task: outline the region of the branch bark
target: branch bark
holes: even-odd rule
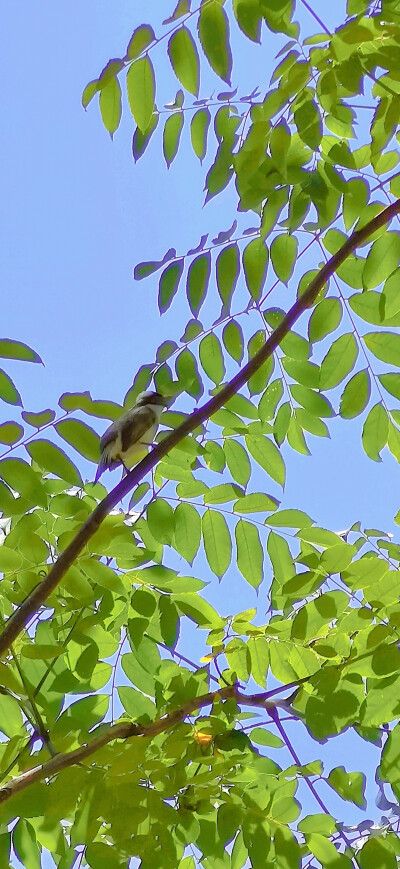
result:
[[[24,790],[38,781],[42,781],[69,767],[80,763],[107,744],[117,739],[124,740],[135,737],[153,737],[179,724],[194,711],[203,707],[208,706],[219,700],[235,699],[238,704],[257,707],[267,710],[275,710],[277,706],[288,708],[287,701],[274,701],[268,700],[268,692],[250,695],[246,695],[239,691],[235,684],[194,698],[188,701],[176,710],[148,724],[139,724],[128,722],[115,723],[104,730],[104,725],[100,725],[101,732],[93,737],[90,742],[67,754],[58,754],[41,764],[28,770],[12,779],[0,789],[0,804],[5,802],[17,793]]]
[[[186,436],[208,419],[228,401],[249,379],[272,354],[302,314],[315,300],[320,290],[346,259],[359,245],[367,241],[374,232],[389,222],[400,210],[400,199],[390,205],[365,225],[362,229],[355,231],[321,269],[302,296],[296,301],[282,321],[259,351],[219,393],[193,413],[175,430],[152,450],[106,497],[87,519],[71,542],[61,554],[44,579],[9,618],[0,636],[0,655],[4,655],[38,609],[44,603],[109,513],[156,464],[164,456]]]

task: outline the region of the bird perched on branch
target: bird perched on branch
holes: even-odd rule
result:
[[[147,391],[139,394],[133,407],[110,425],[101,438],[100,443],[101,456],[95,478],[96,483],[106,468],[112,469],[121,463],[126,470],[143,458],[147,451],[147,447],[152,445],[156,431],[158,427],[163,408],[168,405],[169,399],[156,392]]]

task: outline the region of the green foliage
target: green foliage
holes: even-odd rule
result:
[[[135,162],[159,139],[168,169],[187,141],[204,168],[205,201],[222,194],[238,214],[229,227],[184,253],[170,248],[162,257],[135,265],[134,280],[157,281],[160,315],[181,302],[180,333],[165,336],[155,355],[138,369],[122,405],[131,407],[140,391],[154,387],[183,403],[163,413],[159,441],[177,428],[201,397],[218,396],[247,360],[254,360],[270,339],[270,356],[170,450],[156,465],[152,481],[139,478],[128,503],[112,500],[89,519],[106,493],[106,483],[84,482],[99,459],[97,420],[116,420],[123,408],[112,400],[94,401],[89,392],[61,394],[58,410],[27,411],[8,371],[0,371],[0,396],[11,417],[0,424],[1,620],[15,625],[28,599],[37,607],[2,654],[0,665],[1,866],[16,858],[28,869],[41,869],[43,848],[51,852],[58,869],[68,869],[80,860],[94,869],[127,869],[132,857],[143,869],[272,867],[329,866],[396,867],[400,853],[397,826],[400,785],[399,750],[400,608],[398,598],[400,544],[388,533],[355,525],[340,534],[320,526],[302,509],[283,500],[288,450],[308,456],[315,438],[337,434],[336,416],[359,425],[362,448],[372,461],[400,461],[400,357],[399,233],[382,222],[349,249],[349,232],[364,228],[400,191],[393,137],[397,135],[399,15],[396,2],[348,0],[345,20],[304,40],[294,19],[295,0],[204,0],[192,11],[188,0],[179,0],[158,35],[149,23],[136,26],[123,57],[111,60],[82,93],[85,109],[97,93],[103,125],[112,136],[120,125],[123,86],[135,125],[132,147]],[[378,804],[385,812],[384,826],[370,830],[366,800],[366,772],[340,765],[341,733],[350,733],[378,754]],[[205,97],[199,82],[232,82],[234,51],[250,57],[255,42],[266,63],[278,52],[267,94],[262,76],[249,95],[236,88]],[[310,742],[335,744],[336,765],[315,760],[302,767],[304,727]],[[42,359],[22,341],[2,339],[0,354],[9,364]],[[156,104],[157,83],[167,81],[166,68],[182,88],[161,111]],[[322,265],[337,253],[312,300],[303,298]],[[60,576],[45,592],[41,583],[55,563]],[[75,539],[86,521],[92,529],[80,548]],[[354,826],[341,824],[355,806],[359,811]],[[62,570],[69,544],[75,540],[74,559]],[[190,658],[180,635],[194,641]],[[360,123],[361,104],[371,124]],[[276,33],[290,38],[283,48]],[[309,812],[306,789],[315,801]]]

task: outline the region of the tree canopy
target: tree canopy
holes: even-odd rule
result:
[[[185,311],[185,329],[165,337],[152,360],[136,359],[132,383],[121,407],[114,400],[94,400],[89,392],[63,392],[57,410],[27,411],[8,370],[0,371],[0,396],[10,418],[0,424],[1,596],[0,667],[0,865],[44,869],[50,853],[55,867],[203,869],[397,867],[398,859],[400,626],[399,579],[400,544],[386,531],[354,524],[345,531],[329,530],[284,497],[287,452],[309,455],[317,438],[336,437],[338,416],[350,427],[362,422],[360,449],[375,463],[384,449],[397,480],[400,457],[400,363],[399,216],[400,0],[347,0],[346,16],[331,34],[315,4],[297,0],[204,0],[193,9],[189,0],[179,0],[158,30],[138,21],[126,47],[83,89],[83,108],[96,99],[107,133],[116,135],[125,105],[136,173],[146,160],[164,160],[171,173],[182,149],[191,148],[204,170],[205,203],[224,196],[226,222],[215,236],[205,235],[183,254],[171,247],[160,259],[136,263],[133,277],[157,293],[160,318],[175,307]],[[108,477],[92,483],[99,458],[99,431],[133,405],[138,393],[150,387],[175,400],[163,414],[155,448],[108,493]],[[251,93],[244,93],[234,65],[241,52],[250,59],[258,43],[277,59],[270,84],[255,79]],[[1,358],[40,364],[37,350],[11,337],[0,341]],[[380,814],[371,819],[366,791],[370,769],[374,771]],[[351,733],[353,764],[343,763],[343,739]],[[165,97],[165,69],[175,75],[177,90]],[[318,754],[329,739],[333,761],[328,768]],[[315,747],[313,762],[302,761],[303,740]],[[225,605],[218,605],[212,591],[221,580]],[[315,32],[304,37],[302,26],[305,13]],[[199,634],[205,654],[196,654]]]

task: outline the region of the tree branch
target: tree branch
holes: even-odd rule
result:
[[[0,655],[4,654],[34,614],[55,588],[109,513],[156,464],[164,456],[185,437],[222,407],[249,379],[272,354],[302,314],[315,300],[320,290],[346,259],[359,245],[367,241],[374,232],[389,222],[400,210],[400,199],[386,208],[359,230],[352,233],[344,244],[321,269],[302,296],[297,300],[282,321],[259,351],[219,393],[193,413],[175,430],[152,450],[106,497],[87,519],[71,542],[61,554],[44,579],[9,618],[0,636]]]
[[[177,709],[154,721],[144,724],[137,724],[133,722],[123,722],[110,725],[106,730],[102,724],[99,728],[101,732],[93,737],[90,742],[67,754],[58,754],[41,764],[28,770],[12,779],[0,789],[0,804],[6,801],[19,792],[39,781],[45,780],[64,769],[81,762],[109,743],[117,739],[124,740],[135,737],[151,738],[179,724],[189,715],[196,710],[220,700],[235,699],[238,704],[259,707],[263,709],[275,710],[278,705],[288,709],[287,701],[268,701],[267,696],[268,692],[251,695],[246,695],[239,691],[235,684],[191,699]]]

